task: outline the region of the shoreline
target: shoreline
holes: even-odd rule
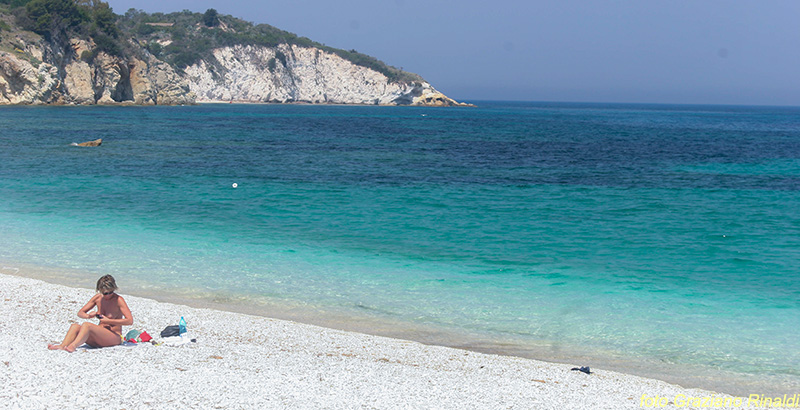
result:
[[[467,103],[459,103],[452,105],[418,104],[379,104],[357,103],[314,102],[310,101],[289,101],[285,102],[269,101],[243,100],[204,100],[195,100],[194,105],[229,104],[258,105],[295,105],[316,106],[373,107],[405,107],[428,108],[442,108],[459,107],[476,108],[477,104]]]
[[[46,343],[60,340],[70,322],[80,322],[74,313],[93,294],[92,290],[52,284],[43,281],[0,273],[0,301],[5,317],[0,327],[0,354],[6,387],[0,395],[8,404],[34,398],[53,407],[91,407],[98,403],[129,408],[145,404],[194,408],[213,406],[276,408],[280,407],[465,408],[640,408],[642,397],[669,397],[673,407],[677,396],[727,398],[732,396],[704,390],[683,388],[662,381],[594,368],[591,375],[569,370],[574,366],[509,356],[495,355],[320,327],[283,320],[203,308],[196,308],[132,296],[122,292],[134,316],[134,325],[123,329],[145,330],[154,336],[184,315],[196,344],[177,347],[145,345],[85,350],[72,354],[47,350]],[[110,398],[59,382],[74,372],[88,371],[84,377],[97,380],[88,370],[97,367],[97,362],[114,364],[98,376],[118,379],[114,385],[129,392]]]
[[[290,300],[255,301],[244,296],[210,292],[195,293],[190,289],[173,289],[133,282],[126,283],[123,276],[121,293],[163,303],[254,316],[341,331],[388,338],[477,353],[524,359],[559,365],[586,366],[605,369],[627,375],[661,381],[688,389],[697,389],[744,397],[754,393],[772,396],[800,391],[800,384],[770,376],[762,376],[754,380],[753,375],[736,373],[697,365],[666,363],[654,359],[627,357],[615,352],[604,352],[580,346],[567,346],[562,343],[554,344],[543,341],[536,345],[525,339],[516,340],[508,335],[499,335],[496,339],[487,334],[471,333],[463,329],[447,329],[429,324],[411,323],[369,312],[346,311],[327,308],[320,309]],[[0,259],[0,274],[43,281],[58,286],[76,287],[80,289],[94,289],[94,272],[28,264]]]

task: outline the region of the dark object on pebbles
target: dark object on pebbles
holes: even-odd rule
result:
[[[161,337],[165,337],[178,336],[179,334],[179,326],[177,325],[172,325],[168,326],[163,330],[160,332]]]
[[[573,368],[570,370],[575,371],[579,371],[587,374],[591,374],[590,368],[587,366],[583,367],[577,368]]]

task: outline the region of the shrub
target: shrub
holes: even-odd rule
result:
[[[147,24],[141,23],[143,24],[139,24],[136,28],[136,33],[140,35],[145,36],[149,35],[157,31],[157,28],[153,26]]]
[[[103,33],[96,33],[93,37],[97,47],[97,50],[105,52],[110,55],[117,56],[121,56],[122,52],[121,48],[117,41],[111,37]]]
[[[186,38],[186,29],[180,26],[176,25],[170,28],[170,30],[171,36],[174,41],[178,41],[182,40]]]
[[[146,49],[153,55],[157,57],[161,55],[163,48],[159,43],[155,42],[151,42],[146,45]]]
[[[81,60],[87,63],[89,63],[94,59],[95,55],[96,54],[91,51],[87,50],[85,50],[81,53],[80,58]]]
[[[219,23],[218,12],[213,8],[206,11],[203,16],[203,23],[208,27],[216,27]]]
[[[284,67],[287,67],[287,60],[286,55],[282,52],[278,50],[276,50],[275,57],[277,60],[281,62]]]
[[[200,54],[190,50],[184,50],[172,56],[172,64],[181,69],[183,69],[199,61],[201,58]]]

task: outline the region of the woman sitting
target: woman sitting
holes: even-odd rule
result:
[[[128,326],[133,323],[132,315],[124,299],[115,293],[117,287],[114,278],[110,275],[105,275],[98,280],[96,287],[97,293],[78,312],[79,317],[85,319],[99,318],[99,324],[85,322],[81,325],[75,324],[71,325],[63,341],[59,344],[51,344],[47,347],[52,350],[65,350],[73,353],[77,347],[85,343],[93,347],[106,347],[122,344],[122,325]]]

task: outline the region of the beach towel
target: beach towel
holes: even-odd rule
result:
[[[191,339],[187,337],[175,336],[169,336],[171,337],[166,337],[162,339],[160,344],[167,346],[179,346],[186,345],[192,343],[196,343],[196,339]]]

